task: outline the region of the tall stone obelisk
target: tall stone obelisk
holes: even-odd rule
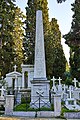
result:
[[[49,82],[46,77],[46,69],[45,60],[45,56],[44,41],[44,37],[43,28],[43,24],[42,11],[40,10],[39,9],[36,13],[36,32],[35,47],[35,56],[34,71],[34,77],[32,81],[31,82],[32,86],[31,84],[31,107],[40,107],[45,106],[43,107],[48,107],[50,106],[49,97],[49,88],[50,90],[49,86]]]
[[[35,48],[35,58],[34,73],[34,79],[38,79],[36,78],[46,80],[46,73],[45,58],[45,54],[44,45],[44,41],[43,26],[42,11],[38,10],[36,14],[36,33]]]

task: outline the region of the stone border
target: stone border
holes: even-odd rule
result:
[[[65,118],[68,119],[80,119],[80,112],[65,112],[64,115]]]
[[[22,112],[13,112],[12,116],[21,117],[33,117],[31,118],[40,117],[46,117],[44,118],[49,117],[47,118],[51,117],[50,118],[54,117],[54,112],[52,111],[43,111],[31,112],[32,111],[28,112],[24,112],[20,111]]]

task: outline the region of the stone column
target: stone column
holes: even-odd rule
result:
[[[22,72],[22,88],[24,88],[24,72]]]
[[[17,78],[15,78],[15,89],[17,89]]]
[[[14,95],[7,95],[6,98],[5,111],[5,115],[12,115],[13,113],[14,101]]]
[[[56,116],[60,116],[61,112],[61,95],[54,95],[54,115]]]

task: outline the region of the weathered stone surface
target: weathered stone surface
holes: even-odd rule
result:
[[[36,13],[36,33],[35,48],[35,58],[34,73],[34,79],[39,78],[37,79],[41,78],[39,79],[45,79],[46,81],[46,74],[45,59],[45,54],[44,45],[44,41],[43,26],[42,11],[40,10],[39,9]]]
[[[61,95],[54,95],[54,116],[60,116],[61,112]]]
[[[37,112],[37,117],[46,117],[44,118],[54,117],[54,112],[52,111],[39,111],[41,112]]]
[[[40,111],[36,112],[13,112],[13,116],[17,116],[21,117],[19,116],[24,117],[32,117],[30,118],[37,117],[46,117],[44,118],[48,117],[48,118],[50,117],[54,117],[54,112],[52,111]]]
[[[13,112],[13,116],[18,116],[21,117],[19,116],[24,117],[35,117],[36,112]]]

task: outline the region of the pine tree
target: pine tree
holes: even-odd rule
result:
[[[72,11],[74,12],[72,24],[70,32],[68,34],[64,35],[64,37],[66,40],[66,45],[67,43],[70,48],[70,63],[71,69],[70,69],[72,77],[72,78],[77,77],[75,78],[79,79],[80,82],[80,74],[79,76],[80,68],[80,0],[76,0],[74,4],[71,5],[73,6]]]

